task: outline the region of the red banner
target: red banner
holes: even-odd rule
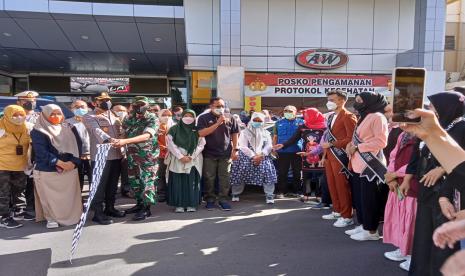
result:
[[[325,97],[328,92],[335,89],[340,89],[347,92],[350,97],[360,92],[373,91],[388,93],[387,88],[392,76],[380,75],[331,75],[301,74],[274,74],[252,73],[245,73],[245,96],[285,97]]]

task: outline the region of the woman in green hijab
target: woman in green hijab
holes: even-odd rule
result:
[[[195,127],[195,123],[196,113],[192,110],[185,110],[182,115],[182,118],[177,125],[171,127],[166,138],[167,145],[169,153],[165,160],[167,166],[168,196],[167,201],[168,205],[175,207],[175,212],[181,213],[186,211],[189,212],[194,212],[200,203],[200,182],[203,162],[203,158],[201,153],[205,145],[205,139],[199,137],[198,133]]]

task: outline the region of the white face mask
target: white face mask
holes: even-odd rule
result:
[[[214,108],[214,113],[218,115],[224,115],[225,111],[225,108],[216,108],[215,110]]]
[[[328,110],[333,111],[337,109],[337,104],[333,102],[329,101],[326,103],[326,105],[328,109]]]
[[[170,117],[171,116],[164,116],[160,117],[160,122],[164,124],[168,123],[168,121]]]
[[[25,119],[25,117],[23,116],[14,116],[16,117],[12,117],[10,121],[14,124],[17,125],[22,125],[24,123]]]
[[[183,117],[182,120],[184,124],[188,125],[192,124],[195,120],[193,117]]]
[[[127,113],[123,111],[114,112],[116,113],[116,114],[120,119],[124,119],[126,117]]]

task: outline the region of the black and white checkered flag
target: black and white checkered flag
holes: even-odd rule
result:
[[[72,263],[72,259],[74,254],[75,254],[80,237],[85,224],[89,209],[90,209],[91,203],[95,195],[106,163],[106,159],[111,146],[110,144],[98,144],[97,147],[97,151],[95,163],[93,170],[92,181],[89,196],[84,206],[84,209],[79,222],[76,227],[73,234],[72,245],[70,255],[70,263]]]

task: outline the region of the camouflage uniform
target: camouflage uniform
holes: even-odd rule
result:
[[[125,120],[123,125],[127,138],[132,138],[147,133],[151,134],[152,136],[148,141],[136,144],[127,144],[128,172],[129,183],[134,192],[138,204],[142,204],[146,205],[155,204],[157,199],[157,190],[156,186],[157,178],[159,148],[158,150],[157,138],[158,126],[156,117],[151,112],[146,112],[143,118],[138,118],[134,115]]]

